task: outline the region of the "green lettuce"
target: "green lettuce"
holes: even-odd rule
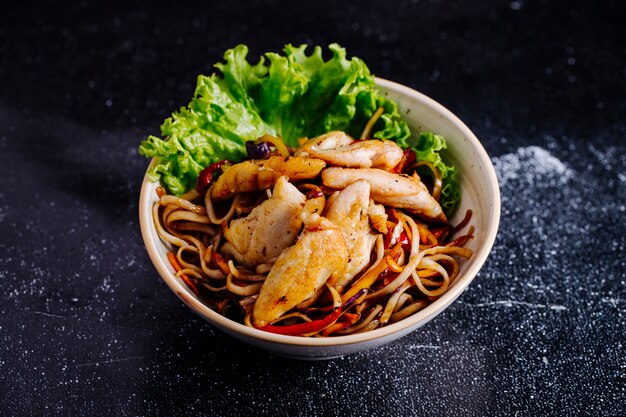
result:
[[[409,146],[430,158],[437,159],[439,150],[445,148],[445,144],[422,144],[423,133],[416,147],[408,142],[411,132],[400,116],[396,103],[386,98],[377,90],[373,76],[363,61],[355,57],[347,59],[345,49],[334,43],[328,47],[333,56],[324,61],[321,47],[315,47],[309,56],[306,52],[307,46],[285,46],[282,54],[266,52],[255,65],[247,60],[248,48],[242,44],[225,52],[224,62],[214,65],[220,72],[209,76],[200,75],[191,102],[174,113],[160,126],[163,139],[151,135],[140,144],[139,151],[144,156],[157,159],[148,173],[153,180],[159,180],[172,194],[180,195],[194,188],[198,175],[202,169],[222,159],[238,161],[245,157],[245,143],[266,134],[280,136],[288,146],[297,147],[299,138],[316,136],[334,130],[341,130],[357,138],[378,107],[384,107],[385,111],[374,127],[371,137],[396,141],[403,147]],[[459,196],[458,183],[448,180],[453,177],[446,173],[444,185],[445,197]],[[428,158],[444,173],[455,172],[454,168]]]
[[[421,132],[416,140],[412,138],[398,140],[397,143],[404,148],[410,147],[415,153],[417,161],[422,160],[431,162],[440,172],[442,177],[442,192],[440,200],[440,204],[445,214],[449,217],[455,212],[459,205],[461,198],[461,194],[458,175],[458,171],[456,167],[445,162],[442,158],[441,151],[447,148],[447,144],[444,138],[431,132]]]

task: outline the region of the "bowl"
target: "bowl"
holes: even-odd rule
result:
[[[159,239],[152,220],[151,209],[157,198],[155,190],[158,185],[145,176],[142,186],[139,205],[140,225],[143,238],[149,256],[157,271],[168,286],[186,305],[216,328],[246,343],[282,356],[299,359],[312,360],[329,359],[381,346],[404,336],[429,322],[456,300],[472,281],[484,263],[493,245],[499,224],[500,210],[500,195],[495,171],[486,152],[477,138],[461,120],[437,102],[410,88],[387,80],[376,78],[377,87],[386,95],[397,102],[401,113],[413,132],[432,131],[447,138],[449,159],[459,168],[462,193],[462,202],[455,216],[450,219],[453,224],[459,222],[468,207],[474,212],[471,222],[475,228],[475,236],[467,246],[474,251],[473,256],[461,264],[460,274],[445,294],[424,309],[396,323],[364,333],[325,338],[311,338],[273,334],[245,326],[222,316],[208,307],[176,276],[166,257],[169,248]]]

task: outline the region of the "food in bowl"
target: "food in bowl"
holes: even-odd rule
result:
[[[304,55],[304,48],[286,47],[286,57],[268,53],[269,66],[248,64],[241,46],[225,53],[226,63],[219,66],[224,76],[200,77],[193,102],[165,122],[162,128],[166,141],[151,136],[140,148],[143,154],[157,159],[150,173],[163,184],[153,208],[153,222],[160,237],[173,247],[167,258],[188,287],[217,312],[267,332],[298,336],[336,336],[371,330],[403,319],[427,306],[446,292],[459,273],[459,259],[471,257],[472,251],[462,246],[473,236],[472,228],[457,236],[470,220],[471,210],[457,226],[450,225],[447,219],[459,205],[458,172],[441,157],[446,140],[431,133],[421,133],[413,140],[394,103],[380,95],[366,66],[358,59],[347,60],[343,49],[332,45],[333,58],[325,62],[318,47],[311,56]],[[360,126],[360,140],[352,139]]]

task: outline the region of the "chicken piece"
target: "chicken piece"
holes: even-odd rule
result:
[[[255,161],[246,161],[233,165],[226,169],[211,188],[211,198],[218,200],[227,199],[240,192],[248,192],[266,189],[272,187],[281,176],[286,176],[291,180],[298,180],[315,178],[325,166],[325,162],[319,159],[307,157],[292,157],[272,156],[267,159]]]
[[[319,159],[308,157],[298,157],[292,156],[288,157],[276,156],[271,156],[270,158],[263,160],[257,162],[266,170],[273,171],[281,174],[278,176],[285,175],[292,181],[297,180],[309,179],[317,177],[321,171],[326,166],[325,162]],[[278,179],[277,173],[273,176]]]
[[[250,192],[259,189],[258,184],[258,177],[259,165],[251,161],[244,161],[228,168],[223,172],[212,186],[210,190],[212,199],[226,199],[239,192]]]
[[[331,167],[326,169],[322,172],[322,178],[324,185],[337,189],[342,189],[359,180],[367,180],[371,186],[371,196],[376,202],[393,207],[405,209],[429,219],[433,219],[448,222],[439,204],[432,196],[416,174],[412,177],[387,172],[379,169],[367,168],[356,169]]]
[[[386,234],[388,231],[387,224],[386,224],[388,217],[385,211],[384,205],[377,204],[372,200],[370,200],[370,204],[368,208],[368,213],[369,217],[372,227],[381,233]]]
[[[231,221],[229,227],[224,229],[224,236],[227,241],[223,246],[223,251],[231,255],[239,262],[250,268],[267,261],[278,256],[288,247],[294,244],[303,223],[297,218],[307,198],[297,188],[288,182],[287,177],[282,176],[277,181],[273,191],[272,197],[253,209],[247,217]]]
[[[297,156],[308,156],[313,152],[317,152],[325,150],[334,149],[349,145],[354,142],[354,139],[342,131],[332,131],[309,140],[299,147],[295,154]]]
[[[331,286],[343,275],[348,258],[346,244],[341,230],[329,220],[316,214],[304,216],[302,211],[300,218],[305,222],[305,228],[295,245],[285,249],[278,258],[269,273],[262,287],[254,306],[252,317],[255,327],[262,327],[272,322],[297,305],[313,296],[328,281]]]
[[[341,229],[345,238],[349,257],[348,263],[343,275],[337,282],[337,289],[341,294],[343,288],[360,272],[366,267],[370,260],[376,237],[370,233],[368,213],[370,202],[370,184],[364,180],[360,180],[353,183],[342,190],[329,206],[326,213],[326,217]]]
[[[355,141],[343,132],[330,132],[304,144],[297,152],[298,155],[307,155],[321,159],[330,164],[338,166],[365,168],[378,168],[389,171],[399,163],[403,156],[403,151],[395,142],[384,140],[365,140]]]

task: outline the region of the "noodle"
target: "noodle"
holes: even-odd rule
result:
[[[234,201],[226,215],[220,219],[216,216],[210,194],[208,191],[205,196],[205,204],[206,210],[208,217],[212,223],[216,225],[220,225],[224,222],[230,220],[233,216],[235,211],[236,205]]]
[[[357,332],[363,329],[371,323],[374,319],[382,310],[382,306],[378,305],[371,309],[367,317],[359,324],[345,329],[340,331],[337,331],[336,334],[341,335],[345,335]]]
[[[385,324],[389,319],[396,306],[401,295],[403,295],[405,291],[411,287],[411,283],[405,282],[389,299],[381,316],[379,320],[381,324]]]
[[[433,179],[433,186],[432,195],[434,199],[438,201],[440,200],[443,187],[442,182],[442,176],[438,169],[429,161],[418,161],[409,168],[409,170],[416,169],[422,166],[425,166],[431,171]]]
[[[374,126],[378,120],[382,115],[384,111],[384,107],[379,107],[374,113],[366,125],[360,137],[361,140],[364,140],[369,139],[370,134]]]
[[[228,265],[230,272],[235,278],[241,281],[250,282],[256,282],[265,280],[265,275],[259,274],[249,274],[248,271],[242,270],[238,270],[235,266],[233,261],[229,259]]]
[[[227,278],[226,285],[227,289],[231,292],[238,295],[244,296],[248,296],[258,294],[260,290],[263,283],[258,283],[247,285],[239,286],[241,285],[236,285],[233,281],[233,275],[229,274]]]
[[[448,239],[469,224],[472,213],[469,209],[462,222],[455,227],[448,224],[433,224],[403,209],[386,207],[387,213],[382,222],[386,229],[370,229],[376,235],[368,264],[351,279],[342,281],[341,286],[331,285],[327,282],[309,293],[308,297],[269,323],[269,327],[280,329],[298,328],[303,329],[298,335],[322,337],[353,334],[367,331],[399,321],[423,309],[448,291],[460,272],[459,260],[471,257],[473,251],[462,246],[474,236],[473,226],[463,235],[453,240]],[[245,218],[260,204],[272,197],[273,191],[268,189],[236,194],[231,200],[213,200],[210,187],[203,195],[194,189],[181,197],[169,196],[160,186],[157,190],[158,199],[151,209],[157,234],[170,248],[169,259],[176,271],[176,276],[193,289],[195,294],[221,314],[234,312],[245,326],[253,327],[253,310],[262,289],[278,258],[265,259],[258,263],[244,265],[231,256],[232,250],[225,250],[225,236],[232,234],[230,221]],[[313,215],[325,216],[328,209],[337,199],[341,190],[333,190],[321,185],[317,178],[297,182],[296,186],[306,197],[302,210]],[[424,166],[432,171],[434,184],[432,195],[437,200],[441,192],[441,175],[432,164],[418,161],[409,170]],[[366,139],[382,112],[379,108],[365,127],[362,137]],[[266,137],[259,139],[272,142],[279,153],[289,152],[283,144]]]

